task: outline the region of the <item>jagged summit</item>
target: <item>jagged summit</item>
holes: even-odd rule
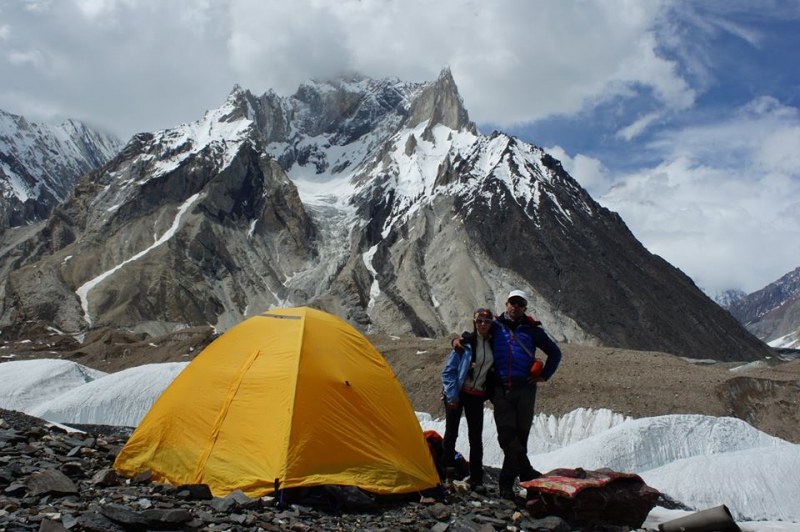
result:
[[[477,133],[474,123],[470,122],[463,102],[449,68],[444,68],[435,83],[427,85],[409,112],[409,116],[406,122],[406,127],[413,127],[426,120],[428,125],[423,135],[426,140],[431,140],[431,130],[437,125],[442,125],[455,131],[459,131],[466,128],[473,134]]]
[[[77,179],[83,174],[102,165],[118,152],[122,145],[116,137],[97,131],[76,120],[67,120],[57,126],[29,121],[23,117],[0,110],[0,196],[0,235],[7,227],[16,227],[43,220],[54,206],[68,197]]]
[[[135,137],[105,169],[80,183],[74,195],[26,246],[42,250],[7,279],[0,325],[10,334],[36,323],[48,323],[71,333],[108,325],[156,335],[186,326],[208,324],[223,330],[249,316],[275,306],[313,305],[337,314],[366,331],[435,336],[462,330],[473,308],[491,306],[500,309],[510,287],[528,290],[531,310],[559,340],[671,352],[694,358],[753,359],[767,355],[767,348],[741,328],[732,317],[704,296],[684,274],[644,249],[617,215],[600,206],[542,149],[500,132],[481,136],[471,122],[449,68],[433,82],[413,83],[351,75],[334,80],[306,82],[289,98],[269,91],[258,97],[237,85],[223,104],[195,122]]]

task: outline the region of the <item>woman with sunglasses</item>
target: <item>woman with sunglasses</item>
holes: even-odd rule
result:
[[[493,381],[493,358],[490,333],[494,316],[490,310],[482,308],[475,311],[473,318],[474,332],[466,342],[462,353],[452,350],[446,362],[442,373],[443,391],[446,410],[446,424],[443,445],[445,470],[450,478],[454,472],[455,446],[459,430],[461,416],[463,411],[467,421],[469,446],[469,467],[470,471],[469,482],[471,490],[485,494],[483,483],[483,445],[482,438],[484,414],[484,404],[488,396],[487,384]]]

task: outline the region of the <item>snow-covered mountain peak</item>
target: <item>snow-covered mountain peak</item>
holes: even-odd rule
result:
[[[142,148],[138,158],[149,170],[134,182],[139,186],[152,179],[157,179],[180,167],[188,158],[201,154],[214,161],[217,172],[228,166],[244,141],[252,138],[254,112],[247,99],[250,92],[235,88],[221,107],[207,111],[202,119],[172,128],[155,132]]]
[[[538,224],[537,211],[543,198],[558,212],[562,224],[571,223],[570,208],[561,205],[556,189],[563,186],[579,197],[579,186],[571,180],[556,183],[559,174],[543,162],[547,157],[542,149],[504,134],[496,132],[489,136],[478,135],[469,129],[454,130],[440,124],[432,128],[425,122],[413,128],[403,130],[394,137],[391,150],[365,175],[355,176],[357,183],[356,192],[363,197],[375,194],[376,187],[384,195],[391,195],[394,199],[392,212],[384,228],[384,233],[398,221],[406,219],[422,206],[431,202],[440,196],[456,196],[461,198],[468,210],[476,204],[488,206],[509,201],[516,203],[534,223]],[[578,201],[577,205],[591,215],[593,207],[584,201]],[[502,189],[509,193],[497,195]]]
[[[214,144],[224,145],[240,143],[247,136],[253,123],[254,112],[247,98],[249,91],[233,92],[221,107],[207,111],[202,119],[168,130],[157,133],[154,142],[164,144],[167,151],[174,149],[178,151],[187,144],[191,146],[189,153],[197,153]]]
[[[123,144],[115,137],[93,129],[76,120],[68,120],[59,125],[31,122],[23,117],[0,110],[0,228],[21,226],[46,218],[53,206],[63,201],[70,195],[76,182],[81,175],[102,165],[115,156]]]
[[[744,296],[732,302],[726,307],[733,316],[747,327],[750,331],[773,347],[796,349],[800,348],[800,279],[800,266],[760,290]]]

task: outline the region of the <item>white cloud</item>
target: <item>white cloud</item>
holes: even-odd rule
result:
[[[113,0],[76,0],[76,6],[81,13],[88,19],[95,19],[105,14],[112,13],[117,2]]]
[[[800,175],[800,126],[794,126],[767,133],[762,142],[758,143],[757,150],[754,154],[754,162],[763,166],[765,170],[772,172],[789,173]]]
[[[599,159],[581,154],[572,157],[560,146],[554,146],[544,149],[550,154],[561,162],[565,170],[574,178],[595,198],[607,192],[614,182],[608,170]]]
[[[620,130],[616,134],[617,137],[629,141],[642,134],[650,125],[661,117],[663,113],[657,112],[653,112],[641,117],[631,124]]]
[[[10,50],[7,54],[8,61],[14,65],[30,65],[36,68],[41,68],[45,63],[44,54],[38,50]]]
[[[24,10],[31,12],[42,12],[46,11],[52,7],[53,0],[28,0],[23,2]]]
[[[663,164],[624,176],[611,191],[600,199],[603,204],[619,213],[639,239],[652,251],[679,267],[710,293],[729,288],[741,288],[748,292],[759,289],[797,267],[800,262],[800,161],[797,148],[800,144],[800,113],[797,109],[780,105],[772,99],[761,98],[748,104],[724,122],[665,133],[649,147],[662,152]]]
[[[228,44],[230,63],[245,87],[258,94],[270,88],[287,95],[295,91],[299,84],[311,77],[326,79],[352,67],[352,53],[348,48],[346,28],[335,5],[318,2],[264,2],[252,0],[242,0],[231,4],[231,26]]]
[[[125,134],[145,129],[155,129],[197,118],[204,111],[219,104],[235,82],[259,94],[271,88],[287,95],[303,81],[355,70],[374,77],[394,76],[419,81],[435,79],[443,67],[450,66],[474,121],[506,125],[526,122],[549,116],[571,114],[600,102],[631,96],[646,87],[669,108],[683,108],[694,100],[694,93],[672,63],[657,53],[659,43],[653,33],[670,1],[638,2],[627,0],[587,3],[501,0],[487,3],[474,0],[406,1],[362,0],[300,0],[290,3],[277,0],[230,0],[226,2],[101,0],[65,0],[58,2],[11,4],[3,12],[18,39],[17,50],[38,50],[65,65],[50,83],[64,92],[58,96],[46,95],[40,77],[0,61],[0,76],[35,97],[63,101],[64,114],[77,111],[80,118],[93,113]],[[96,109],[98,99],[113,99],[115,104]],[[175,105],[172,96],[180,94],[181,104]],[[0,98],[0,109],[8,105]]]
[[[205,110],[219,105],[236,81],[227,59],[227,40],[229,32],[228,5],[214,2],[113,1],[63,1],[53,3],[4,5],[4,17],[13,30],[8,47],[18,51],[13,61],[0,59],[0,108],[10,112],[23,113],[31,120],[55,120],[77,118],[114,131],[124,137],[132,133],[170,127],[199,118]],[[46,109],[49,113],[27,115],[28,110]]]

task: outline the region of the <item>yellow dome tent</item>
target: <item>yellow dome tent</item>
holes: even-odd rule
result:
[[[174,484],[206,483],[217,497],[238,489],[253,497],[272,493],[277,482],[280,489],[324,485],[351,485],[379,494],[411,493],[437,486],[439,479],[420,426],[403,389],[382,355],[356,330],[337,317],[315,309],[302,307],[272,310],[245,320],[214,341],[184,369],[153,405],[118,456],[113,467],[127,477],[150,469],[154,480]]]

